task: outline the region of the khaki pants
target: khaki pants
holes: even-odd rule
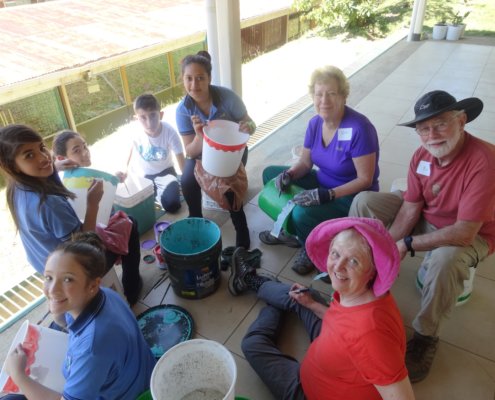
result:
[[[457,299],[464,289],[463,281],[469,278],[469,267],[475,267],[488,255],[489,247],[485,240],[477,235],[472,245],[463,247],[453,246],[438,247],[427,252],[424,259],[423,264],[426,268],[426,273],[424,278],[420,311],[413,321],[413,328],[420,334],[430,336],[438,336],[442,319],[450,313],[456,304]],[[368,192],[362,192],[356,196],[351,206],[349,216],[376,218],[381,220],[386,226],[390,227],[403,201],[401,192],[386,193]],[[414,234],[428,233],[438,229],[422,218],[414,228]]]

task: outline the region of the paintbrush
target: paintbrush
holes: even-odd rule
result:
[[[300,289],[290,290],[287,294],[293,293],[296,294],[304,293],[310,291],[310,288],[298,288]]]
[[[48,310],[44,315],[36,324],[37,325],[41,325],[48,316],[50,314],[50,310]]]
[[[328,273],[327,272],[323,272],[319,274],[314,277],[313,280],[315,281],[328,276]]]

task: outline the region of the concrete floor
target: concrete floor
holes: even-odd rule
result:
[[[458,98],[479,96],[486,105],[481,116],[467,126],[468,131],[495,144],[495,47],[493,42],[479,44],[466,39],[458,42],[400,42],[350,77],[351,93],[348,103],[369,117],[378,129],[381,147],[380,166],[381,171],[380,184],[382,191],[388,191],[393,180],[405,176],[412,153],[420,144],[413,129],[395,126],[398,122],[411,119],[414,102],[421,94],[434,89],[445,89]],[[493,398],[495,390],[495,319],[492,314],[495,301],[495,273],[493,257],[477,268],[472,297],[468,303],[456,309],[443,327],[439,349],[430,374],[427,379],[413,386],[416,398],[425,400],[462,399],[488,400]],[[215,340],[225,345],[233,354],[238,368],[236,394],[250,399],[267,400],[273,397],[245,360],[240,347],[241,340],[248,326],[255,318],[263,304],[252,294],[232,298],[227,289],[228,272],[222,272],[221,286],[214,294],[200,300],[187,300],[176,296],[172,290],[168,290],[169,280],[151,291],[161,272],[155,265],[142,264],[141,271],[145,281],[141,299],[134,309],[136,315],[157,304],[176,304],[190,311],[195,323],[195,337]],[[261,189],[261,171],[266,165],[290,162],[292,147],[302,143],[307,122],[313,114],[312,107],[304,110],[288,123],[251,149],[247,169],[249,180],[249,200],[245,207],[252,240],[252,248],[263,250],[262,269],[284,281],[296,281],[309,285],[313,276],[299,278],[290,268],[296,250],[281,246],[268,247],[259,241],[258,233],[271,227],[273,222],[257,207],[257,195]],[[392,290],[401,311],[409,336],[412,332],[411,322],[419,307],[420,295],[415,286],[415,277],[422,259],[422,254],[414,258],[406,258],[402,264],[400,276]],[[288,316],[280,346],[298,358],[302,357],[309,344],[301,325],[293,316]],[[205,217],[213,219],[221,226],[223,247],[234,244],[235,233],[227,213],[206,211]],[[188,215],[184,208],[178,216],[165,215],[162,219],[175,221]],[[326,295],[331,291],[329,286],[319,282],[312,285]],[[44,305],[28,318],[33,321],[46,310]],[[152,232],[148,232],[142,239],[153,238]],[[2,343],[7,338],[3,332]],[[15,332],[15,326],[8,331]]]

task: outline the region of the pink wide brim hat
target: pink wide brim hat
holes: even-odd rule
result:
[[[373,258],[377,273],[373,286],[373,291],[376,296],[380,296],[390,290],[390,289],[398,275],[400,264],[400,256],[395,242],[380,220],[368,218],[347,217],[326,221],[320,224],[312,230],[306,241],[306,250],[309,257],[319,270],[323,271],[327,271],[327,261],[330,243],[337,234],[347,229],[353,228],[363,236],[369,244],[372,251]]]

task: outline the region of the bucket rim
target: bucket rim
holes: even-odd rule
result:
[[[153,383],[156,379],[155,374],[157,374],[158,366],[167,362],[169,355],[173,352],[177,351],[177,349],[183,347],[188,346],[188,347],[192,346],[207,345],[216,347],[217,349],[221,349],[224,353],[233,367],[232,382],[226,395],[229,395],[235,389],[235,385],[237,380],[237,365],[234,358],[232,353],[227,347],[220,343],[216,341],[207,339],[198,338],[192,339],[181,342],[172,347],[164,353],[162,357],[157,361],[153,369],[150,381],[150,390],[153,397],[155,395],[154,390]]]
[[[231,145],[219,142],[218,140],[214,140],[211,136],[208,135],[208,125],[203,128],[204,140],[212,147],[217,150],[224,151],[234,152],[242,150],[246,145],[249,138],[249,134],[244,132],[239,131],[238,132],[242,137],[243,142],[239,144],[235,145]],[[228,120],[224,120],[218,119],[220,120],[215,120],[209,121],[209,125],[215,125],[219,122],[231,124],[235,124],[238,129],[239,125],[238,123]]]
[[[91,177],[99,178],[109,182],[114,186],[117,187],[119,182],[118,178],[114,175],[97,169],[85,167],[79,167],[72,169],[66,170],[65,169],[63,179]]]
[[[166,252],[175,256],[181,257],[186,256],[190,257],[202,254],[209,251],[213,249],[217,246],[219,241],[222,239],[220,227],[213,221],[209,219],[205,218],[195,217],[186,218],[179,220],[173,222],[163,230],[160,236],[159,244],[160,248],[163,248]],[[167,234],[173,227],[175,225],[179,223],[186,223],[192,220],[202,220],[212,225],[215,229],[218,236],[217,240],[214,241],[211,246],[208,247],[199,251],[193,252],[187,254],[174,252],[168,249],[164,246],[163,241]]]

